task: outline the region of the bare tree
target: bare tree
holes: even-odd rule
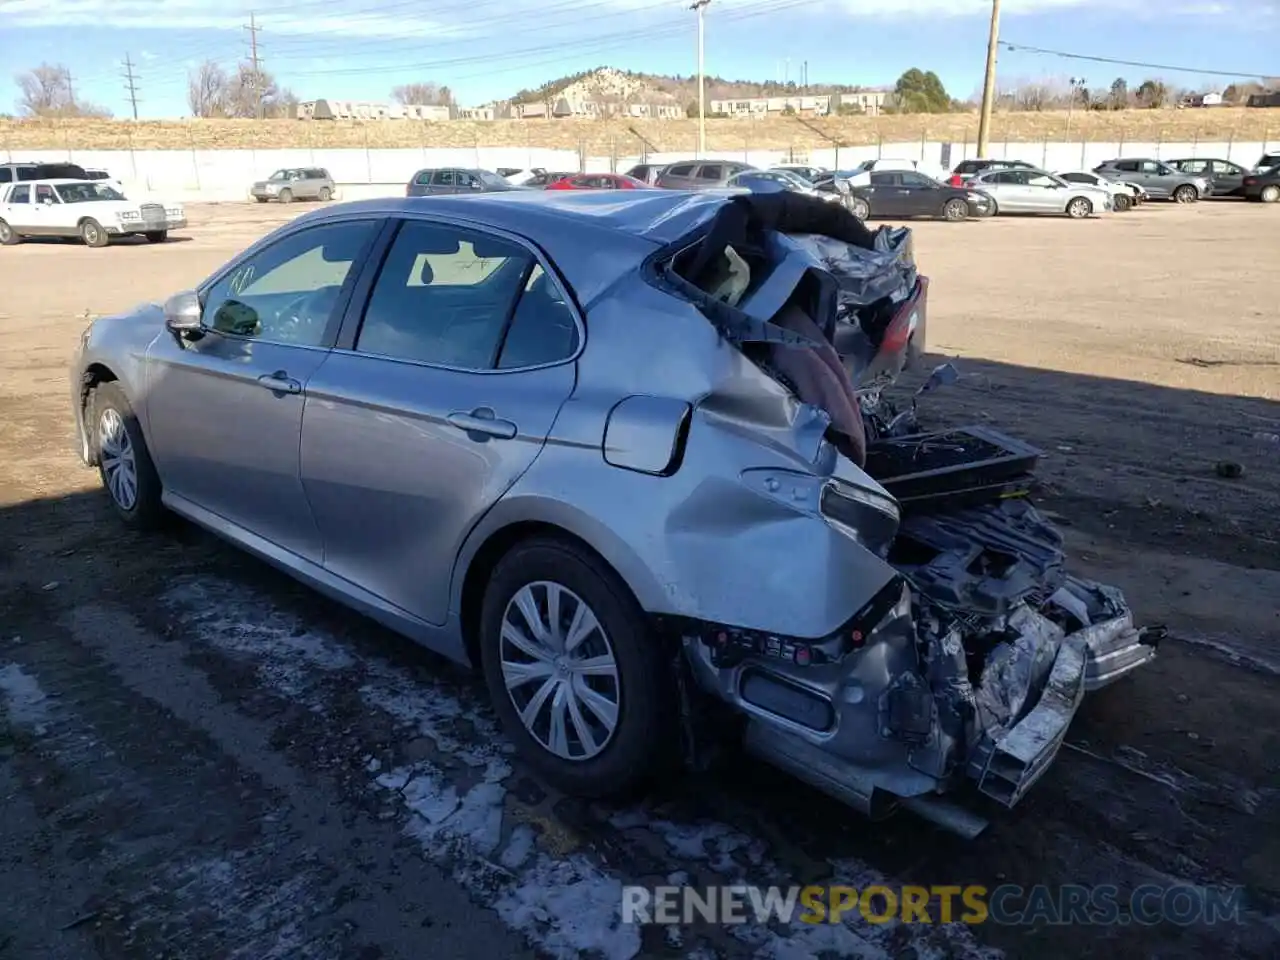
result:
[[[22,114],[33,117],[110,117],[110,111],[98,105],[75,98],[70,71],[65,65],[43,64],[15,78],[21,94],[18,104]]]
[[[449,87],[440,85],[433,82],[420,82],[396,86],[391,92],[392,98],[397,102],[404,105],[435,105],[452,106],[454,102],[454,97]]]
[[[229,113],[229,93],[230,79],[224,69],[213,60],[207,60],[188,76],[188,105],[193,116],[199,118],[227,117]]]

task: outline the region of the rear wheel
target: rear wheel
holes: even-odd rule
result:
[[[1265,203],[1274,203],[1280,200],[1280,185],[1266,185],[1260,193],[1260,200]]]
[[[1091,215],[1093,211],[1092,203],[1088,199],[1081,197],[1077,197],[1069,202],[1066,208],[1066,212],[1069,217],[1077,219],[1085,218]]]
[[[665,765],[679,757],[679,737],[675,724],[670,663],[638,604],[618,576],[588,550],[568,541],[538,538],[518,545],[498,563],[484,596],[479,648],[485,677],[499,720],[523,756],[547,781],[572,794],[591,797],[624,795],[641,786]]]
[[[858,197],[851,197],[848,202],[848,209],[854,216],[860,220],[865,220],[869,218],[870,214],[870,208],[869,204],[865,199]]]
[[[286,188],[281,190],[278,195],[279,202],[284,203],[291,203],[293,200],[293,196],[292,191]]]
[[[1132,199],[1129,195],[1117,193],[1113,198],[1114,209],[1118,212],[1124,212],[1128,210],[1132,207]]]
[[[958,198],[953,198],[945,203],[942,210],[943,219],[950,222],[956,222],[967,219],[969,214],[968,202]]]
[[[106,246],[109,238],[102,226],[95,220],[90,218],[82,222],[80,226],[80,234],[83,241],[87,246],[97,248]]]
[[[161,501],[161,484],[136,417],[123,391],[115,381],[98,385],[90,394],[85,411],[86,431],[98,464],[99,473],[116,514],[129,526],[141,529],[153,528],[163,516]]]
[[[1188,183],[1177,187],[1172,196],[1173,200],[1178,203],[1185,204],[1196,202],[1199,198],[1199,194],[1196,188]]]
[[[145,233],[146,240],[153,244],[166,242],[168,235],[168,230],[160,230],[158,231],[149,231]]]
[[[0,220],[0,245],[13,245],[19,243],[21,238],[13,231],[12,227],[3,220]]]
[[[318,200],[322,202],[328,202],[331,198],[332,194],[329,188],[325,187],[319,190],[318,195]]]

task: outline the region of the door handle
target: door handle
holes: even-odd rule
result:
[[[487,407],[479,407],[469,413],[459,412],[450,413],[446,418],[449,424],[470,434],[476,434],[503,439],[513,439],[517,434],[517,425],[510,421],[496,418],[494,411]]]
[[[263,375],[257,378],[257,382],[262,386],[277,393],[297,394],[301,392],[302,386],[300,382],[289,377],[283,369],[270,374]]]

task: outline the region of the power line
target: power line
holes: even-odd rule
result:
[[[256,23],[255,13],[250,12],[250,24],[244,25],[244,29],[249,32],[250,56],[250,62],[252,66],[252,78],[255,101],[255,115],[257,119],[262,119],[262,78],[261,63],[258,52],[258,33],[260,29]]]
[[[1214,70],[1130,60],[1073,53],[999,41],[999,45],[1012,52],[1023,52],[1054,56],[1067,59],[1134,67],[1156,71],[1173,72],[1225,77],[1237,79],[1265,77],[1271,75],[1264,72],[1254,72]]]
[[[136,84],[136,78],[134,74],[134,66],[131,61],[131,56],[127,53],[124,63],[125,69],[124,75],[126,82],[125,86],[132,109],[132,114],[135,121],[138,119],[138,100]]]

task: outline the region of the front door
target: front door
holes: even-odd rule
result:
[[[307,228],[286,236],[238,263],[202,293],[203,319],[210,332],[195,340],[181,340],[165,332],[149,347],[146,404],[151,448],[166,492],[183,498],[229,522],[315,563],[322,559],[321,542],[299,479],[298,451],[304,404],[310,379],[325,358],[334,333],[338,304],[354,279],[352,268],[373,238],[380,219],[359,219]]]
[[[43,209],[32,202],[33,184],[20,183],[13,186],[10,190],[4,206],[4,218],[17,233],[29,236],[40,236],[45,234],[46,222],[41,216]]]
[[[1210,172],[1214,183],[1214,193],[1218,195],[1230,195],[1240,192],[1243,188],[1243,180],[1246,173],[1244,168],[1232,162],[1220,160],[1209,161],[1211,166]]]
[[[446,622],[454,560],[469,530],[535,460],[574,385],[579,326],[562,293],[529,249],[515,241],[449,225],[417,219],[404,221],[387,255],[348,350],[336,349],[310,381],[302,428],[301,463],[303,483],[323,537],[325,568],[433,625]]]
[[[898,175],[901,185],[900,189],[904,191],[905,216],[938,216],[941,212],[942,202],[937,184],[927,176],[912,171],[902,171]]]

